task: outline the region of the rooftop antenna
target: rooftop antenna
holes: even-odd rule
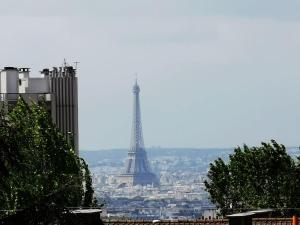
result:
[[[138,75],[135,71],[134,77],[135,75],[135,82],[137,85]]]
[[[67,67],[66,59],[64,57],[63,67]]]
[[[78,64],[81,62],[76,61],[74,62],[75,66],[76,71],[77,70]]]

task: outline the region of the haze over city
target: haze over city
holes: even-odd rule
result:
[[[31,74],[37,74],[44,66],[62,64],[65,57],[71,65],[78,60],[80,150],[92,150],[110,148],[125,148],[129,146],[132,112],[132,89],[136,72],[141,89],[141,101],[143,128],[146,146],[179,147],[231,147],[245,143],[255,145],[262,141],[273,139],[288,146],[299,146],[300,107],[299,100],[300,69],[298,63],[300,48],[300,3],[294,0],[286,1],[211,1],[198,0],[182,1],[152,1],[148,0],[106,1],[31,1],[1,1],[0,22],[2,33],[0,37],[2,66],[17,66],[32,65]]]

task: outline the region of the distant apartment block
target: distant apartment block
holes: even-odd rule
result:
[[[26,102],[30,103],[44,100],[46,102],[46,106],[54,122],[64,135],[68,141],[74,145],[76,153],[78,154],[78,100],[78,88],[77,83],[76,70],[71,66],[65,65],[61,67],[53,67],[53,69],[42,69],[40,77],[31,77],[29,68],[4,67],[4,69],[0,70],[0,102],[5,102],[9,106],[14,105],[16,102],[19,96],[22,96]]]

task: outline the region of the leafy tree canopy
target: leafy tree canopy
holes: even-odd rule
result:
[[[51,117],[45,109],[44,104],[31,103],[29,106],[21,97],[14,108],[5,114],[2,110],[0,114],[1,119],[0,124],[0,210],[10,210],[13,214],[16,210],[23,209],[36,208],[42,204],[44,206],[59,207],[63,208],[67,207],[90,206],[93,204],[93,191],[91,181],[90,173],[85,162],[76,155],[72,147],[52,122]]]
[[[300,173],[299,158],[295,161],[287,154],[285,146],[279,144],[275,141],[271,139],[271,143],[264,143],[260,146],[250,148],[246,145],[236,148],[233,154],[229,156],[229,161],[227,164],[220,158],[211,163],[205,183],[206,189],[209,193],[212,201],[220,210],[223,215],[234,212],[238,212],[251,209],[264,208],[300,208],[300,201],[295,200],[299,196],[300,184]]]

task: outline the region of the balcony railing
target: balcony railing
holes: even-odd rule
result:
[[[49,93],[0,93],[0,101],[6,102],[8,103],[12,103],[17,101],[19,97],[21,97],[26,101],[41,101],[43,100],[47,102],[47,101],[51,101],[53,98],[53,94]]]

